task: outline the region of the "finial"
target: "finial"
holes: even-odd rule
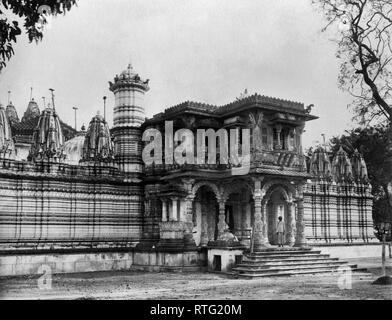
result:
[[[107,97],[105,96],[103,97],[104,105],[104,120],[106,123],[106,101]]]
[[[43,102],[43,108],[45,108],[46,102],[45,100],[47,99],[43,96],[42,98]]]
[[[11,92],[9,89],[8,94],[8,104],[10,104],[10,100]]]
[[[34,100],[32,98],[33,91],[33,87],[30,87],[30,101]]]
[[[53,110],[55,111],[54,96],[54,89],[50,88],[49,89],[51,92],[52,102]]]
[[[76,115],[78,108],[79,107],[73,107],[73,108],[75,112],[74,111],[75,121],[75,131],[77,131],[77,113]]]

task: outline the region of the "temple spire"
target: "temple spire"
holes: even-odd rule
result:
[[[10,101],[11,96],[11,92],[9,89],[8,94],[8,104],[9,106],[11,99]]]

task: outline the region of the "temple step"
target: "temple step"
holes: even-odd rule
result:
[[[257,273],[253,274],[251,273],[242,273],[238,275],[238,277],[243,278],[249,279],[261,277],[268,277],[289,276],[293,276],[307,274],[319,274],[321,273],[326,274],[334,272],[338,269],[324,268],[320,269],[296,270],[283,271],[279,272],[271,273]]]
[[[265,259],[284,259],[298,257],[318,257],[322,256],[325,257],[329,257],[329,255],[325,254],[312,253],[308,252],[310,253],[296,254],[294,255],[289,253],[285,254],[278,254],[258,255],[246,255],[245,257],[249,259],[255,260],[260,259],[264,260]]]
[[[291,261],[293,260],[285,261],[276,261],[264,262],[252,263],[248,263],[248,261],[243,262],[236,267],[249,267],[251,268],[254,267],[264,267],[268,268],[272,266],[286,266],[307,265],[314,265],[318,264],[335,263],[340,263],[338,264],[345,263],[345,262],[340,261],[331,259],[317,259],[313,260],[297,260]]]
[[[238,277],[247,278],[263,277],[282,276],[289,276],[302,274],[325,273],[338,271],[343,266],[349,268],[353,271],[359,270],[356,265],[350,265],[345,261],[341,261],[337,258],[332,258],[327,254],[321,254],[321,250],[314,250],[311,248],[298,249],[284,248],[275,249],[269,248],[266,250],[245,254],[241,263],[232,269]]]
[[[327,255],[322,255],[318,256],[301,256],[295,257],[277,258],[254,258],[244,257],[242,261],[242,263],[256,264],[259,263],[268,263],[285,262],[290,263],[288,262],[307,261],[311,262],[314,261],[324,261],[338,260],[338,258],[331,258]]]
[[[277,271],[294,270],[310,269],[314,268],[318,269],[319,268],[324,268],[331,267],[333,268],[338,267],[346,263],[347,262],[337,261],[338,262],[317,263],[297,264],[283,265],[267,266],[269,265],[259,266],[256,267],[254,266],[239,265],[238,267],[234,268],[233,269],[233,270],[238,271],[245,271],[249,273],[260,272],[258,271],[268,272],[272,273]]]

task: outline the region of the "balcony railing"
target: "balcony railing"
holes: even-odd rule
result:
[[[282,150],[265,150],[258,154],[252,154],[250,166],[253,167],[275,167],[280,168],[284,167],[301,172],[306,171],[305,156],[304,156],[292,151]],[[219,171],[223,171],[241,167],[241,165],[236,165],[229,163],[226,164],[218,163],[219,161],[215,164],[188,164],[186,163],[181,165],[176,163],[172,164],[153,164],[145,167],[145,172],[148,174],[164,174],[165,172],[180,171],[210,170]],[[216,158],[219,159],[219,154]]]

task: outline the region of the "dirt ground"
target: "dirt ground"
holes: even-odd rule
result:
[[[392,299],[392,286],[386,286],[372,285],[372,283],[381,273],[379,261],[367,261],[368,273],[352,273],[351,289],[348,281],[342,281],[342,273],[253,279],[255,280],[235,279],[225,275],[209,273],[155,273],[124,271],[55,275],[51,277],[51,288],[40,285],[40,280],[37,276],[4,278],[0,278],[0,299],[7,299],[215,299],[219,300],[228,299],[350,299]],[[387,273],[392,275],[392,259],[389,259]]]

